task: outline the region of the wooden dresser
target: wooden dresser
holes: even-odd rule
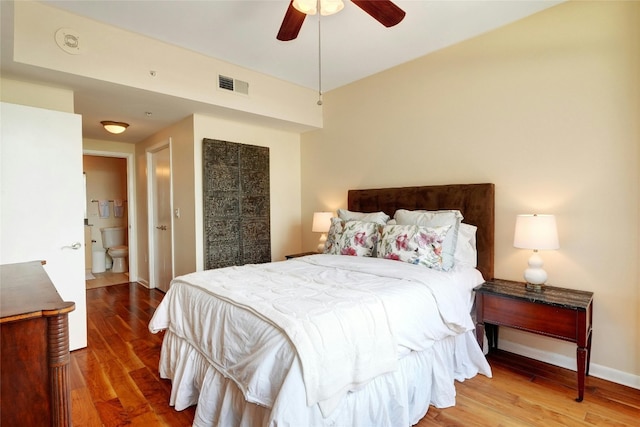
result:
[[[43,262],[36,261],[0,266],[0,389],[0,426],[71,426],[71,407],[68,366],[70,361],[68,327],[68,313],[75,309],[75,303],[62,300],[43,268]]]

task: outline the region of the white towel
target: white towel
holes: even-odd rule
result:
[[[123,217],[124,213],[124,204],[122,199],[114,199],[114,217],[121,218]]]
[[[110,214],[109,209],[109,201],[107,200],[99,200],[98,203],[99,217],[102,218],[108,218]]]

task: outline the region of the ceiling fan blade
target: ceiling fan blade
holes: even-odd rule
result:
[[[351,1],[379,22],[386,27],[392,27],[402,21],[406,13],[391,1],[389,0],[353,0]]]
[[[294,39],[297,37],[306,16],[307,15],[299,11],[293,7],[293,0],[291,0],[278,33],[277,35],[277,39],[283,41],[289,41]]]

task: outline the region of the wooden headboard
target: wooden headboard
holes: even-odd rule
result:
[[[495,184],[485,184],[462,184],[375,189],[355,190],[348,190],[348,209],[352,211],[367,212],[383,211],[392,217],[397,209],[418,210],[459,209],[464,217],[463,222],[477,227],[476,242],[478,256],[478,268],[482,273],[485,280],[493,279],[494,275]]]

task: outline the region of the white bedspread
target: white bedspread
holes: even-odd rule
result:
[[[394,370],[398,358],[410,350],[420,351],[430,348],[436,341],[474,329],[470,316],[471,289],[483,281],[478,271],[469,269],[444,273],[396,261],[367,258],[324,255],[316,255],[281,262],[220,269],[190,274],[176,279],[151,320],[149,327],[152,332],[166,329],[191,343],[216,369],[235,382],[248,401],[271,407],[292,365],[300,359],[308,406],[319,403],[324,413],[329,414],[345,393],[358,388],[380,374]]]

